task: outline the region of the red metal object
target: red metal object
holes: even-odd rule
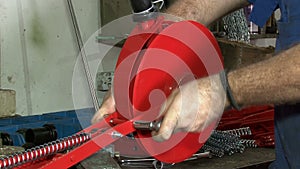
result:
[[[252,107],[249,107],[244,109],[240,111],[234,110],[225,111],[217,129],[220,130],[228,130],[237,129],[245,127],[250,127],[252,134],[253,135],[247,136],[243,136],[243,138],[255,140],[257,145],[260,147],[274,147],[275,145],[274,130],[274,108],[271,106],[256,106]]]
[[[184,21],[172,24],[161,32],[153,39],[145,52],[141,61],[134,80],[132,101],[135,109],[133,112],[134,117],[143,114],[148,114],[141,120],[148,121],[153,121],[159,118],[159,112],[162,104],[172,91],[185,83],[195,79],[217,73],[224,69],[221,57],[221,53],[213,36],[208,29],[198,23],[190,21]],[[175,163],[180,162],[188,158],[202,147],[204,142],[198,141],[208,139],[217,122],[202,133],[176,133],[167,141],[160,143],[153,140],[150,132],[146,133],[143,131],[137,131],[138,135],[139,141],[149,154],[159,160],[168,163]]]
[[[223,62],[217,42],[207,28],[200,24],[192,21],[173,22],[165,21],[163,17],[157,17],[159,18],[138,24],[126,41],[120,54],[115,71],[114,88],[114,95],[116,103],[117,112],[112,115],[105,120],[82,131],[82,132],[91,134],[91,139],[85,143],[65,154],[57,154],[38,160],[23,165],[17,168],[41,168],[45,169],[60,168],[68,168],[78,163],[104,147],[118,140],[119,143],[122,139],[113,137],[116,131],[120,136],[124,136],[130,133],[137,132],[134,136],[140,149],[149,156],[153,156],[157,159],[163,162],[172,163],[180,162],[191,156],[200,149],[216,126],[217,122],[213,123],[201,133],[180,133],[174,134],[170,140],[163,143],[158,143],[153,140],[150,132],[140,131],[136,131],[131,122],[136,120],[151,121],[161,118],[158,113],[162,104],[174,89],[191,80],[220,72],[223,68]],[[155,91],[159,91],[159,95],[155,95]]]
[[[50,169],[57,168],[62,169],[71,167],[93,154],[117,140],[119,138],[114,137],[114,133],[118,133],[124,136],[135,131],[133,127],[132,121],[127,121],[114,127],[110,126],[108,122],[111,118],[106,118],[108,119],[104,120],[97,124],[93,125],[86,129],[81,132],[90,133],[92,139],[76,148],[67,153],[63,154],[58,153],[52,156],[49,156],[41,159],[37,159],[33,158],[33,161],[22,165],[15,168],[37,168]]]
[[[160,117],[158,115],[162,104],[172,91],[179,86],[191,80],[220,72],[223,68],[223,63],[220,50],[216,41],[207,28],[198,23],[191,21],[186,21],[174,23],[170,22],[159,21],[159,23],[165,27],[154,26],[154,29],[146,30],[137,28],[127,41],[120,55],[115,72],[114,87],[114,97],[116,102],[117,110],[120,114],[119,118],[123,118],[129,120],[138,116],[142,117],[142,121],[153,121]],[[155,142],[152,138],[150,132],[141,131],[137,131],[137,140],[139,149],[144,149],[148,156],[153,156],[157,159],[164,162],[171,163],[181,162],[199,150],[214,128],[217,122],[202,133],[178,133],[173,135],[171,139],[162,143]],[[135,151],[131,154],[127,152],[125,155],[134,156]],[[137,40],[140,43],[136,44]]]

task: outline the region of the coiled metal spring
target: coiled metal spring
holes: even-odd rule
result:
[[[12,168],[25,163],[29,162],[46,157],[53,154],[65,151],[65,150],[69,150],[82,144],[86,142],[91,139],[91,135],[84,133],[80,133],[82,134],[75,134],[75,135],[56,140],[57,141],[50,142],[40,146],[35,147],[31,149],[21,152],[16,153],[16,154],[5,157],[0,159],[0,169]]]
[[[242,139],[241,138],[240,143],[244,145],[248,148],[256,148],[258,146],[256,142],[256,140],[252,140]]]
[[[251,131],[250,127],[245,127],[241,128],[235,129],[223,131],[221,132],[232,134],[237,136],[241,136],[252,135],[252,131]]]

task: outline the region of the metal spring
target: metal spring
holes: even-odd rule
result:
[[[204,152],[210,152],[213,156],[222,157],[223,157],[225,153],[224,150],[223,150],[219,148],[215,147],[205,144],[204,144],[202,148],[203,151],[204,149]]]
[[[240,142],[242,144],[246,147],[249,148],[256,148],[258,146],[256,142],[256,140],[241,139]]]
[[[214,130],[211,136],[212,137],[216,139],[218,139],[228,142],[232,142],[230,143],[238,141],[240,139],[239,136],[233,134],[228,132],[219,131],[215,130],[215,132]]]
[[[241,136],[252,135],[252,133],[250,127],[246,127],[242,128],[235,129],[223,131],[221,132],[228,133],[238,136]]]
[[[211,146],[214,147],[224,150],[226,152],[232,151],[230,150],[232,149],[230,145],[226,144],[225,143],[215,139],[211,137],[207,140],[207,141],[206,143]]]
[[[71,149],[84,143],[91,139],[91,135],[84,133],[80,133],[82,134],[75,134],[75,135],[56,140],[57,141],[50,142],[40,146],[35,147],[31,149],[21,152],[16,153],[16,154],[5,157],[0,159],[0,169],[12,168],[22,164],[36,160],[56,153]]]
[[[215,130],[205,144],[210,147],[217,149],[215,150],[220,150],[220,149],[225,153],[229,155],[231,155],[235,153],[243,153],[245,149],[245,145],[242,144],[240,136],[235,135],[229,132],[226,132]],[[244,128],[241,130],[248,130],[248,128]],[[215,155],[214,153],[213,155]]]

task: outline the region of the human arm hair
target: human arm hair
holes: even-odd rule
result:
[[[239,105],[243,106],[263,104],[285,104],[296,103],[300,101],[300,44],[299,44],[287,50],[282,52],[271,58],[249,66],[239,69],[233,71],[228,73],[228,82],[232,90],[234,97]]]
[[[171,0],[171,4],[170,6],[165,12],[172,15],[180,17],[187,20],[194,20],[199,22],[207,26],[223,16],[233,11],[243,7],[249,5],[248,1],[246,0],[176,0],[173,3]]]

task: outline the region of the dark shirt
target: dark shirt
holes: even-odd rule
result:
[[[300,169],[300,103],[292,105],[285,105],[275,106],[275,143],[276,159],[274,163],[269,166],[270,169],[286,169],[291,168],[296,169]],[[251,21],[262,27],[264,25],[275,9],[280,8],[281,14],[281,19],[277,23],[278,30],[279,32],[276,44],[276,52],[284,50],[300,42],[300,4],[299,0],[248,0],[254,5],[253,10],[250,16]]]

